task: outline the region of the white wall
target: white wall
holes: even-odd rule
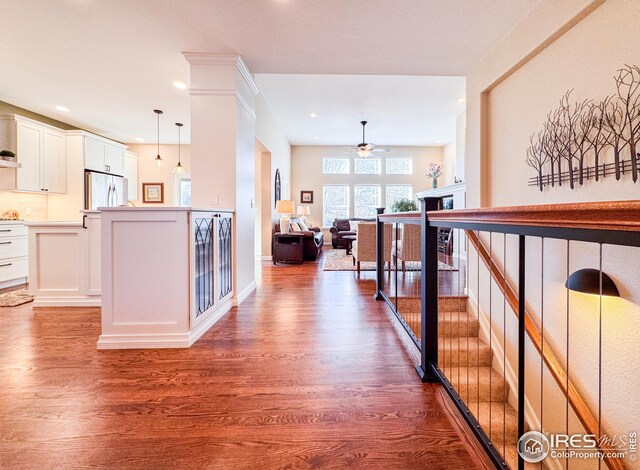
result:
[[[292,197],[296,204],[300,204],[300,190],[310,190],[314,192],[314,202],[311,206],[311,218],[315,225],[321,225],[323,212],[322,201],[322,188],[324,184],[381,184],[382,201],[384,205],[384,184],[411,184],[415,193],[431,188],[432,182],[425,174],[428,163],[443,163],[443,147],[391,147],[389,153],[381,154],[383,174],[379,175],[353,175],[353,164],[350,175],[323,175],[323,157],[345,157],[344,148],[331,146],[292,146]],[[413,175],[384,175],[384,161],[385,157],[413,157]]]
[[[261,93],[255,99],[256,118],[255,135],[263,147],[263,163],[262,174],[263,180],[260,185],[263,192],[261,199],[261,222],[263,226],[262,235],[262,256],[269,256],[271,252],[271,227],[280,218],[275,212],[274,188],[275,172],[279,168],[282,185],[282,198],[287,199],[291,192],[292,168],[291,145],[282,131],[274,115]],[[270,177],[268,181],[266,177],[270,171]],[[266,167],[270,164],[270,170]],[[267,195],[269,200],[267,204]]]
[[[164,206],[174,206],[174,175],[173,171],[178,161],[178,145],[160,145],[160,154],[163,160],[162,166],[158,167],[154,161],[158,152],[156,144],[130,144],[129,150],[138,154],[138,199],[132,201],[138,206],[145,205],[142,201],[142,183],[164,183]],[[190,173],[191,169],[191,149],[190,145],[181,145],[181,163],[184,168],[186,173]],[[160,204],[145,204],[152,206],[157,206]]]
[[[619,182],[610,177],[600,182],[590,181],[572,191],[568,187],[539,189],[526,186],[534,171],[523,162],[529,134],[539,129],[548,111],[555,107],[566,90],[574,89],[572,99],[579,100],[590,98],[598,100],[615,91],[613,75],[624,64],[638,65],[640,54],[640,3],[629,0],[592,1],[582,0],[542,0],[531,13],[467,78],[467,124],[466,177],[468,188],[467,207],[638,199],[638,188],[627,175]],[[564,283],[568,273],[584,267],[599,268],[598,245],[573,242],[567,254],[567,242],[546,239],[543,259],[541,239],[530,239],[527,244],[527,301],[534,321],[540,326],[542,312],[541,291],[544,287],[545,338],[564,364],[567,358],[567,314],[569,318],[569,344],[570,376],[597,418],[598,380],[598,297],[570,293],[568,306]],[[637,267],[640,263],[640,250],[605,245],[603,249],[603,270],[613,277],[622,293],[622,299],[606,299],[603,304],[603,426],[608,435],[627,433],[636,429],[640,419],[640,377],[635,366],[640,360],[638,336],[640,329],[640,290],[637,286]],[[551,431],[564,431],[564,402],[549,375],[545,375],[545,427]],[[527,351],[528,395],[538,414],[540,410],[539,358],[529,346]],[[469,286],[472,297],[480,296],[480,304],[485,313],[490,310],[487,276],[477,283],[475,254],[471,252]],[[507,246],[507,273],[514,287],[517,279],[517,243],[512,239]],[[515,364],[515,331],[507,326],[507,357]],[[503,237],[493,236],[494,259],[503,264]],[[493,309],[502,304],[493,285]],[[571,415],[571,430],[578,431],[581,427]],[[545,282],[541,282],[543,263]],[[497,336],[502,336],[499,324]]]

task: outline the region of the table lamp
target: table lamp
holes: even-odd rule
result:
[[[307,205],[299,205],[297,208],[297,214],[301,216],[299,220],[309,227],[310,223],[307,223],[307,219],[308,220],[306,216],[310,215],[310,207]]]
[[[295,206],[294,201],[290,200],[280,200],[276,202],[276,207],[275,212],[282,215],[279,222],[280,226],[280,233],[289,233],[290,223],[289,215],[295,213]]]

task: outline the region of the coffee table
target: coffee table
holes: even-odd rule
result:
[[[348,236],[343,236],[342,239],[346,241],[346,254],[348,255],[352,254],[352,246],[353,242],[357,239],[357,235],[346,235]]]

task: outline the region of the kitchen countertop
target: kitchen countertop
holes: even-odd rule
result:
[[[159,207],[137,206],[133,207],[129,206],[120,206],[118,207],[99,207],[98,212],[105,211],[103,212],[120,211],[129,211],[133,212],[138,211],[183,211],[202,212],[200,211],[209,212],[218,212],[231,213],[235,212],[234,210],[221,208],[205,208],[183,207],[163,206]]]
[[[82,227],[83,225],[82,221],[25,221],[24,225],[28,226],[46,227]]]

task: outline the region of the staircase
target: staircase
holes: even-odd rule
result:
[[[449,381],[481,425],[485,432],[511,468],[517,468],[517,443],[518,439],[517,412],[508,402],[509,394],[509,385],[500,372],[492,367],[493,353],[488,344],[479,337],[480,325],[476,317],[468,313],[468,297],[439,297],[439,365]],[[409,299],[398,299],[399,311],[417,304]],[[408,322],[408,326],[419,336],[420,332],[419,320]],[[402,315],[407,319],[419,319],[419,314]],[[540,469],[539,465],[529,464],[525,466]]]

